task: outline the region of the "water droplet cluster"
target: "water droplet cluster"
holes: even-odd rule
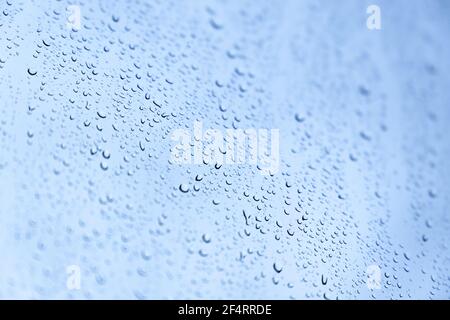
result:
[[[241,299],[450,298],[450,140],[447,129],[450,118],[450,45],[447,38],[449,6],[442,2],[409,1],[407,13],[400,2],[381,1],[384,29],[374,32],[365,29],[365,10],[357,2],[275,1],[180,1],[110,0],[86,1],[0,0],[0,298],[130,298],[134,299],[215,298]],[[276,174],[262,175],[258,165],[176,164],[171,160],[172,131],[191,128],[196,120],[213,129],[280,128],[280,169]],[[81,272],[80,290],[67,290],[67,265],[79,265]],[[368,289],[366,269],[374,264],[381,270],[380,289]],[[79,5],[81,14],[80,29],[67,27],[67,6]]]

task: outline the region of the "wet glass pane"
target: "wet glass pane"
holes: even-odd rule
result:
[[[0,0],[0,298],[76,299],[450,299],[450,140],[449,136],[450,106],[450,3],[446,1],[376,0],[315,1],[97,0]]]

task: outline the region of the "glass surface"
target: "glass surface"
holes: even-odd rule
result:
[[[410,0],[280,1],[241,0],[101,1],[0,0],[0,298],[73,299],[450,299],[450,136],[450,2]],[[239,162],[229,155],[245,155]]]

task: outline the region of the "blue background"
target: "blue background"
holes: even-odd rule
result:
[[[450,117],[450,1],[249,1],[161,1],[76,1],[0,0],[0,298],[76,299],[103,298],[142,299],[165,298],[328,299],[450,299],[450,165],[449,121]],[[180,128],[190,129],[197,119],[207,128],[280,128],[280,170],[272,176],[262,176],[254,166],[177,165],[170,163],[171,133]],[[366,7],[376,3],[381,9],[381,30],[368,30]],[[67,5],[80,5],[81,30],[67,28]],[[80,290],[68,289],[66,267],[72,265],[80,266]],[[381,269],[380,289],[369,289],[366,282],[370,265]],[[181,193],[180,184],[190,189]]]

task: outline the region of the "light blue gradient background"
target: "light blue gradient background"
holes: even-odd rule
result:
[[[450,299],[450,135],[450,6],[448,1],[237,1],[82,1],[0,0],[0,298],[67,299],[204,299],[213,298],[236,299]],[[280,128],[280,171],[272,177],[262,175],[252,166],[224,166],[218,170],[211,166],[170,164],[171,132],[179,128],[192,128],[195,119],[203,122],[205,128]],[[366,8],[371,3],[381,7],[382,29],[374,32],[366,29]],[[81,29],[77,33],[66,28],[68,4],[81,5]],[[81,268],[81,289],[68,291],[66,267],[75,264]],[[372,264],[381,267],[381,289],[368,290],[366,269]],[[188,194],[178,190],[181,183],[190,187]]]

